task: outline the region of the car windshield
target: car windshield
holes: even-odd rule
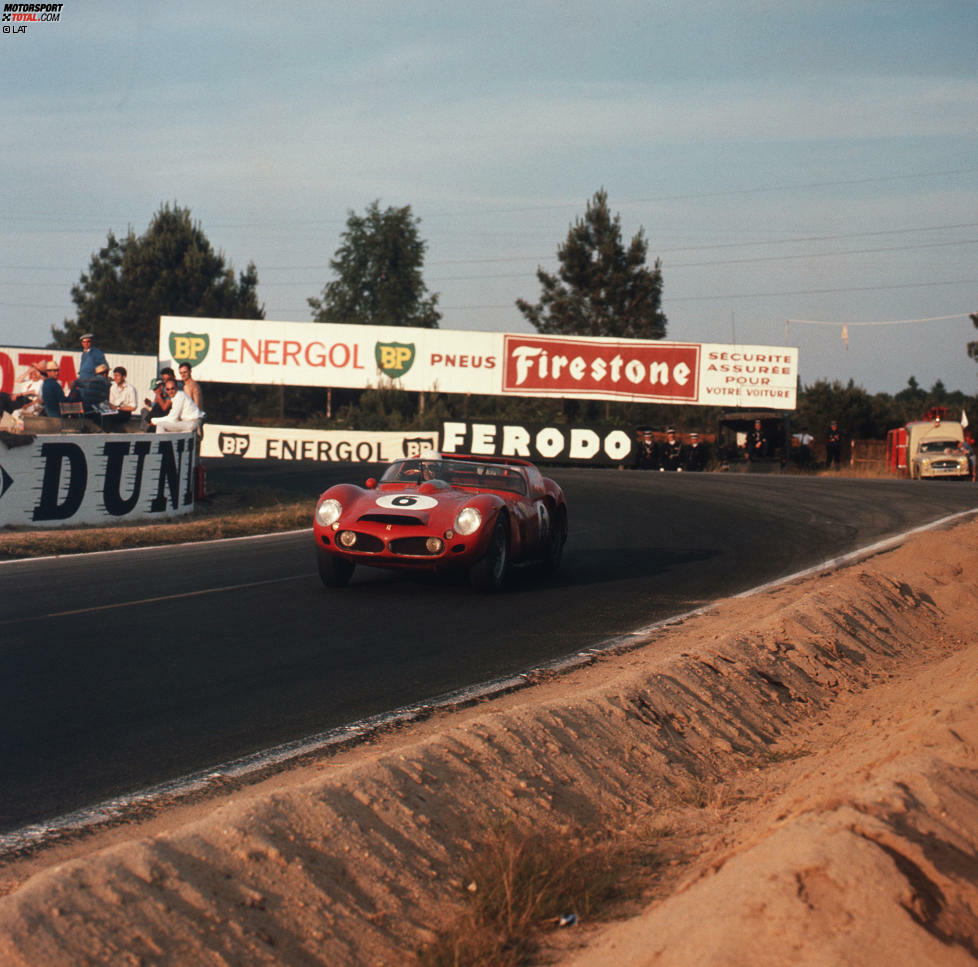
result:
[[[381,478],[382,483],[399,482],[418,483],[433,479],[441,480],[455,487],[498,490],[524,495],[528,492],[525,474],[520,467],[473,460],[446,458],[417,458],[392,462]]]
[[[952,440],[942,440],[940,441],[925,441],[921,446],[920,451],[924,453],[942,453],[946,451],[958,449],[960,445],[958,441]]]

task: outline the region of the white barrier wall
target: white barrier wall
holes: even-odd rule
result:
[[[630,461],[634,442],[630,432],[617,427],[552,425],[534,423],[478,421],[444,421],[441,430],[409,430],[397,432],[377,432],[354,430],[323,431],[205,424],[200,456],[207,459],[229,457],[287,461],[314,461],[334,463],[382,463],[403,457],[416,457],[427,449],[490,456],[521,457],[535,462],[589,465],[620,465]]]
[[[250,459],[272,459],[285,461],[308,460],[347,463],[381,463],[404,457],[416,456],[426,449],[437,449],[439,445],[439,432],[418,430],[398,432],[346,431],[325,431],[248,427],[205,424],[200,454],[202,458],[239,457]]]
[[[195,434],[105,434],[99,433],[26,436],[5,435],[0,441],[0,526],[52,527],[111,524],[150,518],[164,519],[189,513],[195,506],[195,475],[197,442]],[[31,441],[10,447],[3,440]]]

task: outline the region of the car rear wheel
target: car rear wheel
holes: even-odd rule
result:
[[[332,588],[343,587],[347,585],[353,573],[355,565],[335,555],[318,549],[318,569],[323,585]]]
[[[470,570],[470,582],[476,590],[486,593],[495,593],[502,589],[508,575],[510,560],[508,527],[505,519],[501,516],[497,520],[485,554]]]
[[[555,573],[559,567],[567,537],[567,522],[565,514],[561,512],[557,512],[552,522],[543,562],[545,574],[550,575]]]

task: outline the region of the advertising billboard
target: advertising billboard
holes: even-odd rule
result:
[[[795,408],[798,371],[797,348],[520,334],[413,328],[174,317],[161,317],[159,353],[161,365],[190,363],[200,381],[350,388],[392,386],[409,391],[510,396],[578,398],[673,404]]]

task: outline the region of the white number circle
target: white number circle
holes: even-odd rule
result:
[[[387,509],[404,510],[424,510],[431,509],[437,506],[437,500],[429,496],[410,493],[398,493],[394,494],[386,494],[376,499],[377,506]]]

